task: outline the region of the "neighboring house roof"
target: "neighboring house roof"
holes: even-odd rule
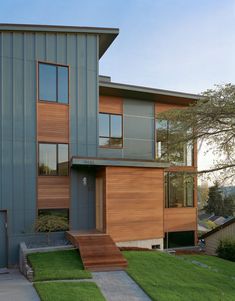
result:
[[[0,31],[9,31],[16,32],[14,31],[25,32],[43,32],[66,33],[77,33],[94,34],[98,34],[99,36],[99,58],[103,57],[102,56],[106,51],[112,43],[119,33],[119,29],[117,28],[113,28],[91,27],[68,26],[54,25],[47,25],[25,24],[16,24],[0,23]]]
[[[213,216],[211,216],[207,219],[213,222],[217,220],[217,219],[221,217],[219,216],[211,215]]]
[[[202,99],[202,96],[195,94],[165,90],[133,85],[124,84],[111,82],[109,77],[101,76],[99,77],[100,81],[99,84],[100,90],[100,94],[103,95],[132,98],[135,99],[141,99],[145,100],[162,102],[180,104],[184,105],[191,103],[200,99]]]
[[[235,217],[233,217],[233,218],[229,220],[223,224],[206,233],[201,236],[201,238],[205,238],[221,230],[222,229],[223,229],[234,223],[235,223]]]
[[[227,218],[225,218],[221,216],[222,217],[220,217],[215,220],[214,221],[215,224],[217,225],[221,225],[225,223],[226,219]]]
[[[208,219],[212,216],[210,215],[212,214],[200,213],[198,215],[199,220],[203,220]]]

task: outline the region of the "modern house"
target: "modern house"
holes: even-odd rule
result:
[[[219,245],[220,240],[229,239],[235,240],[235,218],[230,218],[227,222],[202,235],[201,238],[205,240],[205,250],[206,254],[211,255],[216,255],[216,251]]]
[[[59,213],[68,218],[70,230],[97,230],[108,234],[118,246],[138,246],[152,248],[192,245],[196,242],[197,217],[196,178],[192,176],[187,176],[181,171],[195,171],[197,167],[197,149],[190,144],[182,145],[171,157],[167,152],[167,140],[173,125],[165,120],[158,119],[159,113],[172,108],[182,108],[197,100],[199,95],[113,83],[109,77],[99,76],[99,59],[104,55],[119,33],[118,29],[58,26],[0,24],[0,267],[17,263],[19,242],[39,239],[32,229],[38,215]]]

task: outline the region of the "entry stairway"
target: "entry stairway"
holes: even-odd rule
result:
[[[105,271],[122,270],[127,267],[127,262],[114,242],[110,236],[111,235],[106,234],[96,231],[87,232],[75,231],[67,231],[66,234],[67,238],[75,247],[79,249],[81,258],[85,269],[92,271]]]

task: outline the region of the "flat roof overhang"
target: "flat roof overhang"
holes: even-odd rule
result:
[[[157,162],[153,160],[137,160],[121,159],[117,159],[111,158],[113,159],[101,158],[80,157],[72,157],[71,162],[71,167],[82,166],[112,166],[129,167],[133,167],[154,168],[167,168],[170,166],[169,163],[163,163]]]
[[[131,85],[117,83],[105,81],[100,80],[99,85],[100,95],[110,96],[114,96],[118,97],[136,99],[142,99],[142,100],[175,104],[187,105],[195,102],[204,98],[200,95],[166,90],[161,89],[157,89],[146,87]]]
[[[16,24],[4,23],[0,23],[0,32],[6,31],[15,32],[17,31],[22,32],[40,32],[63,33],[73,33],[94,34],[98,34],[99,36],[99,57],[100,59],[112,43],[119,33],[119,29],[117,28],[90,27],[69,26],[55,25],[48,25],[26,24]]]

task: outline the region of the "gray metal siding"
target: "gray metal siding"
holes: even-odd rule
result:
[[[154,107],[154,103],[152,102],[130,99],[124,99],[123,104],[123,149],[115,149],[99,148],[98,153],[99,157],[114,158],[134,159],[145,160],[154,160],[155,134]]]
[[[0,211],[0,268],[6,267],[7,265],[7,256],[6,239],[6,213]]]
[[[97,132],[98,88],[97,84],[98,70],[98,35],[92,34],[28,32],[0,32],[0,209],[8,209],[8,224],[10,239],[31,232],[36,215],[36,115],[36,60],[70,65],[70,156],[96,156],[97,148]],[[77,202],[78,194],[74,186],[76,182],[72,181],[72,203]],[[17,261],[15,257],[9,261]],[[17,254],[13,250],[10,254]]]

